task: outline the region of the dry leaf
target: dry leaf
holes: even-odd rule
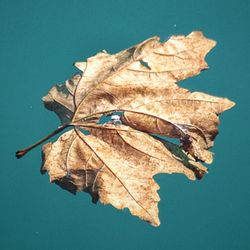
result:
[[[54,86],[43,99],[46,108],[55,112],[59,117],[62,124],[59,128],[37,143],[23,150],[17,151],[17,157],[21,157],[28,151],[69,126],[73,129],[62,134],[56,142],[43,145],[43,161],[42,172],[48,172],[51,181],[72,192],[83,191],[90,193],[94,202],[100,201],[104,204],[110,204],[119,209],[128,208],[132,214],[137,216],[155,226],[160,224],[158,216],[158,203],[160,199],[157,193],[159,187],[152,177],[159,173],[182,173],[192,180],[201,179],[208,169],[198,162],[212,163],[212,154],[208,149],[213,146],[213,142],[218,132],[219,114],[235,105],[227,99],[212,96],[198,92],[192,92],[178,86],[177,82],[198,74],[208,67],[204,59],[207,53],[215,46],[215,42],[204,37],[201,32],[193,32],[187,36],[174,36],[164,43],[160,43],[158,37],[151,38],[137,45],[113,55],[103,51],[83,62],[79,62],[75,64],[82,72],[63,84]],[[115,114],[116,121],[99,124],[103,116],[110,116]],[[180,146],[164,140],[162,136],[180,139]],[[117,111],[121,116],[121,123],[117,117]]]

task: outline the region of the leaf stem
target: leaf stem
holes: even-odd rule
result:
[[[49,134],[45,137],[33,144],[28,147],[25,148],[17,151],[16,154],[16,156],[18,159],[22,157],[31,150],[44,142],[50,138],[54,136],[59,133],[65,129],[70,126],[73,126],[70,124],[65,124],[58,127],[58,128]]]

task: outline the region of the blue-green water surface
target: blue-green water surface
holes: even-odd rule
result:
[[[0,0],[0,70],[1,74],[0,107],[1,126],[0,133],[1,144],[0,191],[0,250],[45,250],[111,249],[128,250],[132,249],[153,250],[167,249],[172,250],[221,250],[250,249],[250,152],[249,148],[250,130],[250,1],[244,0],[233,1],[227,0],[157,0],[110,1],[100,0],[27,0],[19,1]],[[198,76],[184,81],[181,85],[192,90],[197,90],[220,96],[228,97],[237,103],[236,107],[221,116],[220,133],[216,140],[213,150],[215,158],[209,172],[202,181],[191,182],[182,175],[159,175],[155,178],[162,188],[158,191],[161,197],[159,205],[161,226],[156,228],[130,215],[127,210],[119,211],[110,206],[96,205],[92,204],[89,195],[83,193],[73,196],[49,181],[48,176],[41,176],[39,171],[41,163],[41,147],[34,150],[21,160],[17,160],[14,155],[16,150],[37,140],[57,127],[59,122],[55,114],[44,109],[40,98],[56,83],[62,83],[78,70],[71,65],[76,61],[81,61],[103,49],[115,53],[156,34],[165,39],[174,34],[187,34],[194,30],[201,30],[208,37],[218,41],[217,47],[206,57],[211,68]]]

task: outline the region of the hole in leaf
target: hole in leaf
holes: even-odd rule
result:
[[[153,134],[151,135],[157,139],[159,139],[164,142],[165,140],[165,142],[169,142],[173,144],[180,145],[180,140],[176,138],[171,138],[166,136],[162,136],[157,134]]]
[[[148,62],[141,60],[140,61],[141,65],[145,67],[150,70],[151,70],[151,68],[148,63]]]
[[[80,131],[85,135],[90,135],[91,134],[89,130],[82,128],[80,128]]]
[[[108,123],[113,121],[112,116],[117,116],[121,117],[122,116],[124,112],[116,111],[118,112],[113,112],[108,115],[102,115],[99,119],[98,124],[103,124]]]

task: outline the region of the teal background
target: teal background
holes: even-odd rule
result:
[[[31,0],[19,1],[0,0],[0,71],[1,75],[0,108],[1,125],[0,136],[1,141],[0,194],[0,249],[120,249],[200,249],[207,250],[228,249],[250,249],[250,184],[249,127],[250,56],[250,1],[190,0],[147,1],[139,0],[127,1],[67,0]],[[127,210],[119,211],[110,206],[94,205],[88,195],[83,193],[73,196],[55,185],[49,183],[48,176],[41,176],[39,171],[41,163],[41,146],[20,160],[16,160],[14,154],[16,150],[32,143],[57,127],[59,122],[55,114],[44,109],[40,98],[56,83],[62,83],[78,70],[72,66],[73,62],[83,60],[103,49],[113,53],[137,43],[153,35],[159,35],[163,40],[174,34],[187,34],[194,30],[200,30],[218,42],[217,46],[206,58],[211,68],[198,76],[179,83],[184,87],[230,98],[237,103],[236,107],[221,116],[220,133],[213,148],[215,159],[207,176],[201,181],[192,182],[180,175],[160,175],[155,178],[160,185],[161,202],[159,202],[161,227],[155,228],[130,215]]]

